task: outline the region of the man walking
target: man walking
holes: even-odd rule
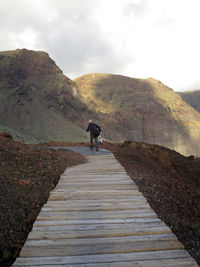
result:
[[[88,126],[86,130],[87,132],[90,131],[90,150],[93,150],[93,139],[95,139],[96,149],[96,151],[99,151],[98,136],[100,135],[101,129],[98,125],[91,120],[89,120],[89,122]]]

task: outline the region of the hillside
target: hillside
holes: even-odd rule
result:
[[[2,129],[7,127],[11,128],[17,140],[32,142],[39,142],[51,140],[71,140],[76,141],[85,140],[86,136],[85,132],[77,125],[80,120],[81,111],[87,109],[74,96],[76,92],[76,88],[74,83],[70,79],[63,75],[62,71],[58,68],[53,60],[49,58],[48,53],[32,51],[24,49],[11,51],[0,52],[0,124]]]
[[[78,142],[88,140],[88,133],[84,132],[90,118],[103,127],[103,137],[114,142],[128,140],[145,142],[162,145],[176,150],[186,155],[194,154],[200,156],[200,113],[196,111],[182,99],[179,95],[159,81],[152,78],[146,79],[135,79],[119,75],[103,74],[88,74],[78,78],[73,81],[64,75],[62,71],[50,57],[47,53],[39,51],[33,51],[25,49],[16,49],[18,50],[0,52],[0,130],[10,132],[16,140],[31,143],[54,141],[65,141]]]
[[[97,114],[99,121],[103,128],[103,132],[107,138],[116,141],[128,140],[145,142],[159,144],[176,150],[184,154],[200,154],[200,146],[199,142],[200,134],[200,114],[184,101],[179,95],[159,81],[152,78],[146,79],[135,79],[119,75],[101,74],[88,74],[74,80],[77,85],[80,101],[87,105],[90,110]]]
[[[182,92],[178,92],[178,93],[185,101],[186,102],[189,104],[195,109],[199,112],[200,112],[200,90],[195,90],[197,91],[190,91]]]

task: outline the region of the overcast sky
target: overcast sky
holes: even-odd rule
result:
[[[152,77],[161,81],[176,91],[200,89],[200,67],[200,0],[0,0],[0,50],[12,50],[18,48],[23,48],[47,51],[50,56],[63,71],[65,75],[72,79],[87,73],[99,72],[104,73],[120,74],[136,78],[143,78]]]

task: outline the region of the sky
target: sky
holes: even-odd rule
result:
[[[200,73],[199,69],[200,59],[200,0],[0,0],[0,34],[1,38],[0,51],[22,48],[47,52],[50,56],[63,71],[66,76],[73,79],[88,73],[102,73],[119,74],[135,78],[145,78],[152,77],[162,82],[176,91],[180,91],[200,89]]]

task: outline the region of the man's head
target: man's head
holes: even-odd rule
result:
[[[89,123],[92,123],[94,121],[90,120],[89,119]]]

